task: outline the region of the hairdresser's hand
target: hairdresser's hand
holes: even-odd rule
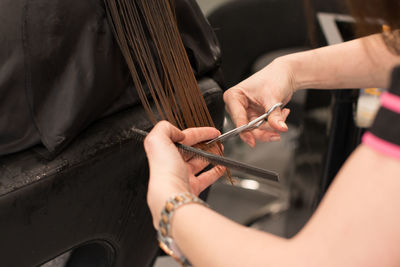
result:
[[[240,126],[245,124],[266,112],[270,107],[279,102],[285,104],[291,99],[294,89],[294,80],[289,66],[278,60],[277,59],[263,69],[253,75],[225,92],[224,96],[224,100],[226,104],[226,108],[236,126]],[[256,144],[256,139],[264,142],[281,140],[279,132],[286,132],[288,128],[285,121],[290,112],[287,108],[282,110],[278,108],[270,115],[267,123],[255,130],[241,134],[241,139],[252,147]]]
[[[157,124],[145,140],[144,144],[150,167],[150,176],[147,199],[153,218],[154,227],[158,228],[161,210],[169,198],[184,192],[189,192],[197,196],[199,193],[212,184],[224,173],[225,169],[221,167],[216,167],[195,177],[195,175],[205,168],[209,164],[201,160],[196,158],[185,161],[180,153],[174,144],[176,142],[191,146],[200,142],[214,138],[218,136],[220,132],[214,128],[208,127],[196,128],[192,128],[181,131],[166,121]]]

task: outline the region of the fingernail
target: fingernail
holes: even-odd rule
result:
[[[254,147],[255,146],[254,142],[251,138],[247,138],[244,140],[245,142],[246,143],[251,147]]]
[[[254,148],[256,147],[256,142],[254,141],[252,141],[250,145],[253,149]]]
[[[281,137],[279,136],[272,136],[270,139],[270,141],[277,142],[275,141],[280,141]]]
[[[288,126],[286,125],[287,124],[282,121],[280,121],[278,122],[281,127],[287,129],[288,129]]]

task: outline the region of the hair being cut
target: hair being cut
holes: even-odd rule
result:
[[[174,11],[173,0],[105,0],[106,6],[113,30],[132,77],[133,82],[145,110],[153,124],[160,120],[167,120],[181,129],[192,127],[214,126],[213,122],[202,94],[199,88],[179,32]],[[222,147],[220,143],[216,146],[210,147],[200,144],[199,147],[218,154],[222,154]],[[157,111],[151,109],[150,102],[153,101]]]

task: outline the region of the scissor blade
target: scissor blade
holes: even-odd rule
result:
[[[238,127],[231,130],[223,134],[222,134],[216,138],[211,140],[205,143],[208,145],[218,141],[220,141],[222,142],[231,137],[235,136],[239,134],[243,131],[243,129],[247,127],[247,125],[243,125],[243,126]]]

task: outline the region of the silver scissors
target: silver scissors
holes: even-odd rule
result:
[[[229,138],[240,134],[240,133],[253,130],[259,127],[265,122],[267,121],[269,116],[276,108],[281,107],[284,105],[281,103],[277,103],[271,107],[267,112],[257,118],[253,120],[247,124],[241,126],[227,132],[221,135],[216,138],[206,142],[207,145],[219,141],[223,142],[224,141]]]

